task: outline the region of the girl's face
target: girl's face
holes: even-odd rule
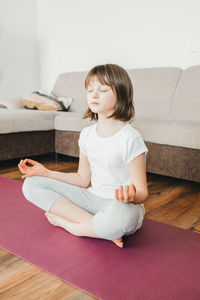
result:
[[[117,99],[116,95],[113,92],[110,86],[101,84],[95,76],[94,78],[92,78],[87,87],[87,99],[88,105],[92,112],[107,115],[113,112]]]

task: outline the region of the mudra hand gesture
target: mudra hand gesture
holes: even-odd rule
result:
[[[124,189],[123,190],[123,185],[122,185],[117,189],[115,189],[115,198],[120,201],[123,202],[134,202],[134,201],[136,194],[136,188],[134,184],[132,182],[130,185],[126,185]]]
[[[24,159],[19,162],[18,167],[22,174],[24,174],[24,175],[20,177],[25,178],[33,176],[48,176],[48,169],[38,162],[31,159]],[[32,166],[27,166],[26,163],[28,163]]]

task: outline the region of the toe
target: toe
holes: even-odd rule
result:
[[[47,217],[52,218],[54,215],[48,212],[46,212],[45,215]]]

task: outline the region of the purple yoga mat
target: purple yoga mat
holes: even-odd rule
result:
[[[154,221],[145,218],[142,228],[133,235],[122,238],[126,247],[120,248],[110,241],[86,237],[77,237],[61,228],[51,225],[46,218],[42,210],[26,200],[22,193],[22,182],[0,177],[0,189],[1,193],[0,206],[0,247],[40,268],[99,299],[112,300],[193,300],[200,299],[200,238],[199,234]]]

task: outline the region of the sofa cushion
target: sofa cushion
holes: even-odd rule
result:
[[[64,97],[69,98],[69,97],[73,99],[73,101],[69,109],[69,112],[85,112],[87,108],[86,91],[84,86],[84,82],[88,72],[71,72],[67,73],[64,73],[59,75],[51,92],[55,97]]]
[[[42,93],[38,91],[34,91],[34,92],[26,96],[19,101],[19,104],[23,107],[25,107],[31,109],[45,110],[52,111],[67,111],[72,102],[72,98],[68,98],[60,97],[57,98],[52,96],[52,95]]]
[[[200,149],[200,140],[199,136],[200,128],[199,122],[189,122],[175,121],[177,122],[169,121],[164,121],[148,120],[136,119],[131,122],[132,126],[141,133],[142,136],[145,141],[161,144],[177,146],[189,148]]]
[[[148,119],[169,120],[169,114],[174,95],[175,89],[182,72],[181,68],[167,67],[158,67],[156,68],[131,69],[127,70],[129,74],[133,84],[134,92],[134,98],[135,108],[136,112],[135,117],[142,117]]]
[[[51,111],[52,112],[46,111],[38,111],[23,109],[1,109],[0,112],[0,132],[1,134],[18,132],[35,131],[50,130],[54,129],[54,122],[55,116],[57,112]]]
[[[179,120],[188,121],[200,121],[200,64],[199,66],[195,66],[185,69],[183,72],[176,90],[174,101],[171,109],[170,118],[172,120],[176,120],[181,121]]]
[[[74,131],[79,132],[85,127],[90,125],[94,123],[96,121],[91,121],[88,118],[83,120],[82,117],[83,113],[67,112],[60,112],[59,115],[56,115],[55,120],[55,128],[56,130],[65,131]]]
[[[9,108],[5,105],[0,103],[0,109]]]

